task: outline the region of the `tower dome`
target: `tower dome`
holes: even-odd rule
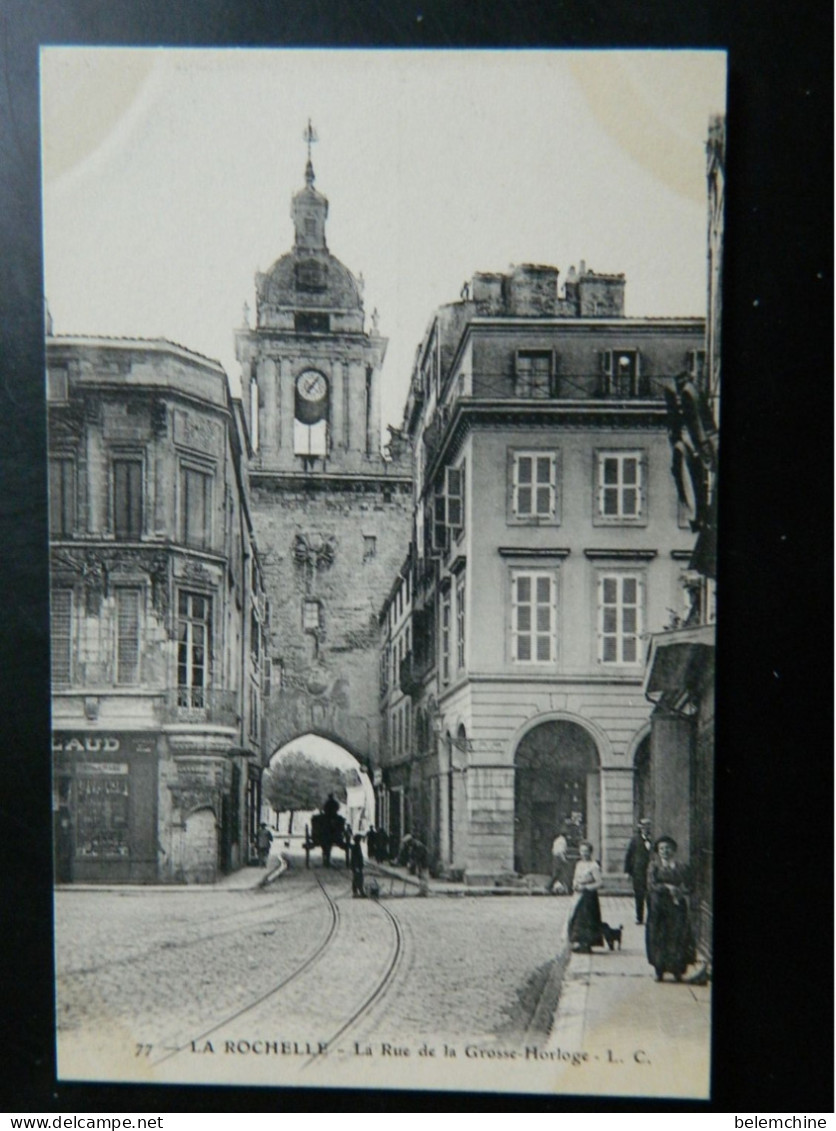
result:
[[[363,305],[360,285],[350,270],[328,250],[325,235],[325,224],[328,213],[328,199],[314,188],[315,175],[309,153],[305,174],[305,186],[293,195],[291,209],[296,238],[292,250],[279,258],[267,272],[257,276],[257,325],[261,328],[292,329],[311,332],[364,333]]]

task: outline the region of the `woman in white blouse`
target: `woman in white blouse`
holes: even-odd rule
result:
[[[603,946],[600,906],[598,893],[603,883],[600,864],[593,859],[593,845],[588,841],[582,841],[579,846],[580,858],[575,867],[573,882],[573,890],[576,894],[576,903],[568,925],[569,939],[575,952],[590,953],[592,946]]]

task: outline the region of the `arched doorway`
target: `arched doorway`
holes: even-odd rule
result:
[[[514,859],[516,872],[547,874],[551,872],[551,844],[558,830],[566,834],[571,856],[576,856],[579,840],[588,839],[594,843],[596,856],[601,854],[600,780],[598,751],[593,738],[581,725],[567,720],[551,720],[535,727],[525,735],[518,745],[515,757],[515,814]]]
[[[639,743],[634,757],[633,794],[633,808],[634,826],[642,819],[648,818],[652,820],[653,812],[651,785],[651,757],[650,736],[648,735]]]

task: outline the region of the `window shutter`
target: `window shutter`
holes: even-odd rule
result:
[[[463,494],[464,472],[463,468],[447,468],[445,473],[446,483],[446,521],[451,531],[459,531],[463,526]]]
[[[442,486],[436,493],[433,503],[433,550],[438,553],[447,549],[446,500],[446,496]]]

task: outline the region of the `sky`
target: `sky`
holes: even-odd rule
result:
[[[221,362],[236,393],[240,392],[233,334],[246,302],[255,317],[254,277],[292,247],[291,196],[304,185],[306,123],[311,120],[319,139],[312,147],[317,189],[329,199],[328,249],[363,280],[367,324],[374,309],[389,345],[383,369],[383,424],[399,425],[415,350],[437,305],[458,300],[463,283],[476,271],[506,271],[513,263],[547,263],[559,268],[562,281],[571,265],[626,275],[626,315],[704,315],[706,260],[705,143],[709,117],[725,109],[725,54],[717,51],[448,51],[201,49],[48,47],[40,52],[45,289],[55,333],[166,338]]]

